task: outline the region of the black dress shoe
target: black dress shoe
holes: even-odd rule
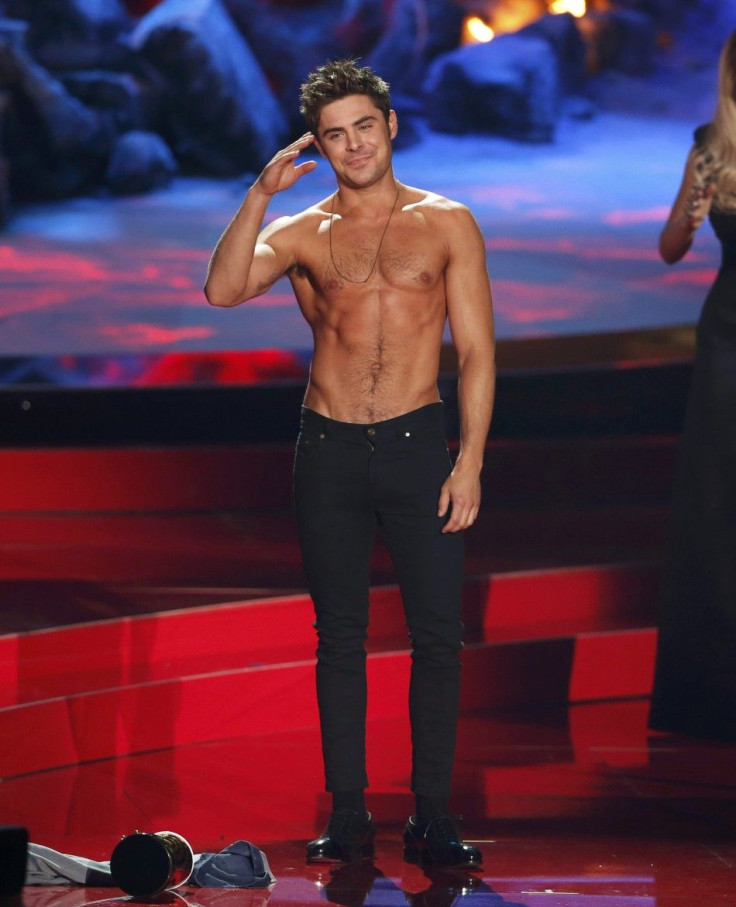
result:
[[[321,836],[307,843],[307,861],[318,863],[348,862],[372,857],[374,853],[375,828],[370,813],[362,813],[349,809],[342,809],[333,812],[326,830]]]
[[[415,816],[410,817],[405,827],[403,836],[404,844],[404,860],[413,863],[429,863],[435,866],[462,868],[480,868],[482,864],[482,855],[479,849],[462,841],[451,817],[444,815],[425,823],[420,823]]]

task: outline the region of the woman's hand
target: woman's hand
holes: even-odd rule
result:
[[[700,227],[709,214],[712,204],[712,200],[716,191],[716,186],[712,182],[710,185],[704,186],[697,184],[693,185],[687,197],[684,209],[684,215],[689,220],[691,228],[695,231]]]

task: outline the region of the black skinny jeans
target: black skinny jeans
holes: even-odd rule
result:
[[[458,710],[462,632],[460,613],[463,566],[463,533],[441,533],[446,518],[436,516],[440,490],[452,467],[444,434],[443,403],[433,403],[399,417],[372,424],[337,422],[303,407],[294,470],[294,486],[298,531],[303,561],[315,609],[318,640],[316,677],[327,791],[340,792],[366,788],[365,733],[367,688],[365,643],[369,616],[369,569],[376,527],[382,532],[399,580],[412,649],[412,660],[409,702],[413,752],[411,789],[417,794],[444,798],[449,797]]]

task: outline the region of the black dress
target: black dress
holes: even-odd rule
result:
[[[696,356],[676,470],[672,520],[666,558],[655,677],[649,723],[651,728],[700,737],[736,740],[736,215],[711,211],[710,222],[722,246],[722,263],[702,309],[697,328]],[[702,141],[704,129],[696,131],[696,142]]]

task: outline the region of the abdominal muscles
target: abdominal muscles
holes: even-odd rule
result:
[[[320,396],[327,399],[334,418],[350,421],[371,422],[393,417],[437,399],[436,383],[439,353],[445,314],[429,294],[375,292],[354,296],[348,305],[331,305],[328,318],[318,318],[314,324],[315,350],[312,366],[311,383]]]

